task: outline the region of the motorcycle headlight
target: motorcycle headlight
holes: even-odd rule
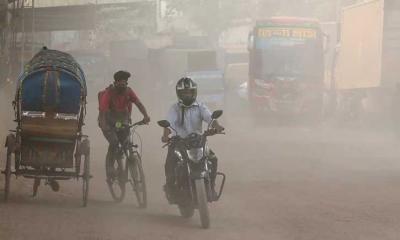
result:
[[[198,162],[202,159],[204,154],[203,153],[203,148],[196,148],[188,150],[187,149],[187,153],[190,160],[194,162]]]
[[[183,158],[181,153],[177,150],[174,151],[174,152],[176,156],[177,156],[179,160],[182,160]]]

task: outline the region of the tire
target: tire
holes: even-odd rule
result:
[[[206,192],[205,183],[204,179],[196,179],[195,182],[196,191],[198,208],[200,217],[201,223],[202,228],[206,229],[210,227],[210,219],[208,205],[208,201]]]
[[[114,165],[112,167],[110,163],[109,165],[106,159],[106,168],[107,184],[112,197],[113,198],[115,202],[122,202],[125,196],[125,192],[126,176],[125,171],[124,173],[122,162],[123,164],[123,159],[118,159],[120,160],[115,160]],[[117,171],[118,175],[114,180],[114,178],[110,178],[107,173],[113,171],[115,171],[115,164],[117,164],[117,168],[116,173]],[[125,155],[122,156],[125,157]]]
[[[40,185],[41,180],[39,179],[41,178],[36,178],[34,179],[33,188],[33,192],[32,197],[36,197],[38,192],[38,189]]]
[[[138,204],[140,208],[146,208],[147,206],[147,191],[146,186],[145,177],[142,164],[142,161],[139,153],[135,151],[135,152],[132,153],[130,161],[128,163],[129,172],[131,179],[130,183],[131,183],[133,190],[135,193]]]
[[[11,170],[11,160],[12,154],[10,150],[8,148],[7,150],[6,165],[4,173],[5,177],[4,197],[4,201],[7,202],[8,200],[10,190],[10,186]]]
[[[75,172],[77,175],[78,176],[79,176],[81,168],[82,155],[81,154],[83,153],[77,152],[75,158]]]
[[[90,173],[90,154],[88,153],[86,154],[85,155],[84,167],[83,174],[83,189],[82,187],[83,193],[83,207],[86,207],[88,202],[89,191]]]
[[[188,206],[178,205],[179,210],[180,214],[183,218],[191,218],[194,214],[194,207],[192,206]]]

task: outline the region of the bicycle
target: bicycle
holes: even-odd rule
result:
[[[140,137],[135,131],[137,127],[145,124],[141,121],[130,125],[116,124],[115,129],[117,132],[122,131],[130,131],[129,135],[121,143],[121,139],[113,157],[111,163],[107,158],[106,162],[107,184],[113,199],[117,202],[120,202],[124,200],[126,189],[126,182],[130,183],[135,194],[140,208],[147,208],[147,193],[144,173],[142,163],[141,155],[139,152],[139,146],[133,143],[133,137],[135,134]]]

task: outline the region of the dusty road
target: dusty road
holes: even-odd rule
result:
[[[400,152],[399,145],[390,134],[354,129],[336,129],[328,125],[317,128],[309,129],[298,126],[255,127],[245,113],[236,108],[229,113],[230,119],[226,136],[215,136],[210,142],[220,158],[220,169],[228,175],[227,187],[221,201],[211,206],[211,230],[201,230],[198,215],[188,221],[179,217],[176,207],[168,205],[160,188],[164,181],[163,164],[165,153],[159,142],[160,129],[154,122],[162,115],[154,113],[152,126],[140,128],[144,143],[144,164],[149,190],[149,207],[145,210],[137,209],[133,194],[129,194],[123,204],[114,204],[106,187],[104,169],[105,142],[96,128],[95,112],[91,112],[87,120],[91,127],[87,129],[92,140],[92,173],[94,177],[91,183],[89,207],[81,208],[81,182],[71,180],[62,183],[60,192],[54,193],[46,186],[41,186],[38,198],[30,198],[32,181],[13,178],[9,203],[0,203],[0,239],[32,239],[49,240],[60,239],[106,240],[133,239],[137,240],[170,239],[211,239],[232,240],[237,239],[306,240],[400,240]],[[0,179],[0,192],[3,188],[3,179]]]

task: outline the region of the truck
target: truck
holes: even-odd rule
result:
[[[305,118],[311,120],[320,120],[322,115],[323,101],[325,67],[324,62],[324,42],[327,38],[321,29],[320,22],[316,19],[292,17],[273,17],[268,19],[256,21],[254,28],[250,33],[248,42],[249,58],[248,98],[253,115],[257,118],[266,115],[270,117],[282,116],[292,118]]]
[[[343,8],[341,16],[339,40],[335,59],[334,70],[334,80],[333,85],[335,92],[336,111],[340,117],[350,120],[360,119],[363,117],[368,117],[379,116],[379,118],[387,117],[390,118],[394,98],[399,94],[400,84],[400,1],[396,0],[371,0]]]

